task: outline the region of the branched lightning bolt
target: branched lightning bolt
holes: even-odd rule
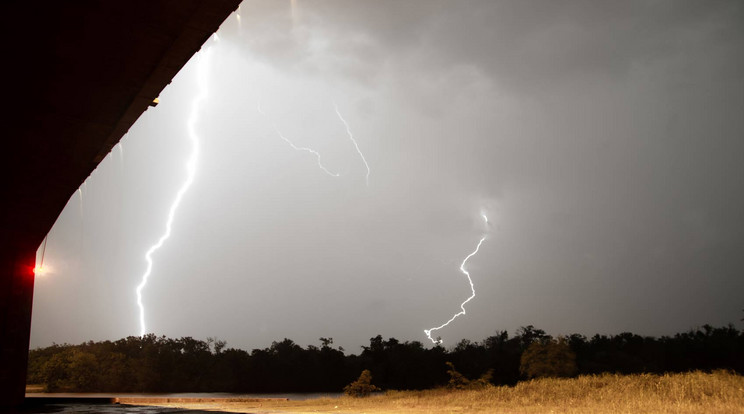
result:
[[[165,231],[158,241],[145,253],[145,259],[147,263],[147,267],[140,283],[136,288],[137,302],[140,313],[140,336],[146,335],[145,315],[145,311],[142,299],[142,292],[147,283],[153,267],[152,255],[159,249],[170,236],[175,213],[179,206],[185,194],[194,181],[199,148],[198,141],[198,136],[195,129],[198,118],[197,117],[201,102],[206,98],[207,94],[205,68],[209,54],[208,51],[204,51],[198,58],[197,73],[197,81],[199,89],[198,95],[193,99],[190,113],[187,125],[188,133],[188,137],[192,147],[192,151],[186,165],[187,175],[185,180],[178,191],[169,211],[166,222]]]
[[[339,177],[339,173],[334,173],[325,168],[321,162],[321,155],[316,151],[310,148],[304,147],[300,147],[296,146],[293,142],[284,136],[278,128],[275,122],[271,122],[273,128],[277,135],[295,150],[308,152],[312,154],[316,157],[318,166],[320,169],[330,176],[335,177]],[[268,119],[268,115],[264,112],[259,104],[257,107],[258,112],[262,115]]]
[[[461,311],[453,315],[448,321],[437,327],[423,330],[430,341],[435,344],[440,344],[444,341],[437,339],[432,338],[431,333],[443,328],[460,316],[466,314],[465,305],[473,299],[476,294],[471,276],[465,268],[467,261],[472,257],[477,254],[482,244],[486,240],[486,236],[483,236],[478,243],[474,251],[465,257],[460,266],[460,271],[467,277],[471,290],[471,295],[460,305]],[[483,213],[480,214],[484,219],[485,223],[488,224],[488,217]]]
[[[365,166],[367,170],[366,179],[366,185],[369,186],[369,182],[370,168],[365,158],[360,149],[356,140],[355,140],[348,124],[339,111],[338,107],[334,102],[334,108],[340,120],[341,120],[345,127],[350,140],[352,141]]]

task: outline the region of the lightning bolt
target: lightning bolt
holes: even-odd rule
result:
[[[80,206],[79,206],[81,221],[83,217],[83,198],[82,187],[83,186],[79,187],[77,191],[79,196],[80,204]]]
[[[197,115],[202,101],[206,98],[207,94],[205,68],[207,64],[209,54],[207,50],[198,55],[197,74],[197,83],[199,87],[199,94],[193,99],[187,125],[188,132],[188,136],[192,149],[191,153],[186,165],[187,175],[185,180],[178,191],[168,213],[165,227],[165,231],[156,243],[147,250],[145,257],[147,264],[146,270],[142,277],[140,284],[136,287],[137,303],[139,308],[140,334],[142,336],[146,335],[145,314],[145,310],[142,299],[142,292],[146,285],[151,274],[153,265],[152,255],[163,246],[164,242],[170,237],[175,214],[186,192],[192,184],[194,180],[199,149],[198,136],[195,129],[198,119]]]
[[[477,254],[482,244],[486,240],[486,236],[483,236],[478,243],[474,251],[465,257],[460,266],[460,271],[467,277],[471,290],[471,295],[460,305],[461,311],[453,315],[448,321],[437,327],[423,330],[430,341],[431,340],[434,345],[444,342],[440,339],[433,339],[431,335],[432,332],[444,328],[458,317],[466,314],[465,305],[473,299],[476,295],[473,282],[469,272],[465,268],[467,261],[472,257]],[[480,213],[487,225],[489,223],[487,217],[484,213]]]
[[[79,240],[78,249],[79,247],[78,257],[83,257],[84,245],[85,224],[84,215],[84,206],[83,189],[85,186],[85,181],[78,189],[77,191],[79,198],[80,203],[79,206],[80,229],[79,236]],[[82,269],[84,261],[81,261],[80,265]]]
[[[274,130],[278,136],[288,144],[292,148],[297,151],[303,151],[308,152],[312,154],[316,157],[318,166],[320,169],[330,176],[335,177],[339,177],[339,173],[334,173],[330,171],[325,167],[323,165],[321,161],[321,155],[316,151],[310,148],[304,147],[300,147],[296,146],[293,142],[284,136],[278,128],[275,122],[270,121]],[[257,107],[258,112],[268,119],[268,115],[264,112],[259,104]]]
[[[337,106],[334,101],[334,107],[335,111],[339,118],[341,120],[345,127],[350,140],[352,141],[365,166],[367,170],[366,179],[366,185],[369,186],[369,182],[370,168],[366,160],[359,147],[357,142],[354,138],[349,126],[347,122],[343,117],[340,112]]]

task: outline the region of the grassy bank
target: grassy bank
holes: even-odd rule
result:
[[[665,413],[744,413],[744,377],[723,371],[708,374],[700,372],[664,375],[617,375],[583,376],[572,379],[541,379],[520,383],[514,387],[490,387],[482,390],[460,391],[441,389],[422,391],[389,391],[384,394],[360,399],[348,397],[302,401],[249,403],[173,404],[172,406],[240,412],[263,413],[289,412],[294,413],[395,413],[399,412],[424,413]]]

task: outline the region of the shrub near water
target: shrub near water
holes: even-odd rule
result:
[[[372,376],[370,370],[363,370],[359,378],[355,381],[348,385],[344,387],[344,393],[349,396],[354,397],[368,397],[371,393],[379,390],[379,388],[371,384]]]

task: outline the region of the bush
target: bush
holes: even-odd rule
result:
[[[553,339],[542,341],[536,341],[530,344],[521,356],[520,373],[528,378],[551,377],[568,377],[575,376],[578,371],[576,361],[576,355],[572,352],[564,337],[557,340]]]
[[[463,375],[456,370],[453,363],[447,361],[446,364],[449,368],[446,373],[450,376],[448,383],[448,388],[457,389],[465,389],[469,387],[470,381]]]
[[[489,370],[476,380],[470,380],[456,370],[453,363],[447,361],[446,364],[449,368],[446,372],[450,375],[450,379],[448,382],[448,388],[455,389],[467,389],[469,390],[486,388],[491,384],[492,374],[493,370]]]
[[[379,388],[371,384],[372,376],[370,371],[365,369],[357,380],[348,385],[344,387],[344,394],[354,397],[365,397],[369,396],[372,392],[380,390]]]

